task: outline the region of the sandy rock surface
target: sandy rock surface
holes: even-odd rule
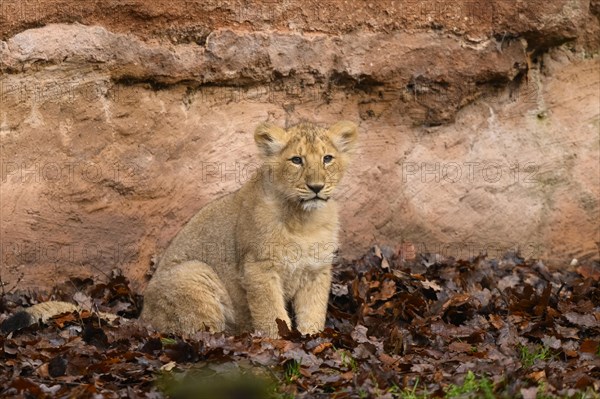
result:
[[[342,256],[353,257],[375,243],[397,246],[402,242],[413,242],[418,251],[466,258],[483,251],[494,257],[515,248],[527,257],[540,258],[564,268],[575,258],[584,263],[598,258],[600,207],[600,113],[599,2],[582,0],[453,2],[404,1],[360,2],[285,2],[197,1],[102,1],[76,2],[62,1],[0,2],[0,239],[2,251],[1,280],[11,287],[18,283],[19,288],[50,286],[70,275],[102,275],[119,266],[136,284],[143,285],[146,272],[184,222],[203,205],[245,183],[259,162],[252,140],[252,129],[265,119],[285,126],[306,119],[326,124],[347,118],[359,124],[362,139],[354,162],[337,196],[342,204]]]

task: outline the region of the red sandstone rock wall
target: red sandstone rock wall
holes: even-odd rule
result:
[[[137,284],[182,224],[201,206],[241,185],[258,160],[250,136],[255,125],[266,120],[288,125],[305,118],[327,124],[344,118],[360,124],[361,146],[338,197],[343,205],[342,254],[353,257],[374,243],[414,242],[418,250],[465,257],[486,250],[492,257],[516,247],[526,256],[543,258],[564,267],[575,257],[584,262],[598,258],[600,206],[599,135],[599,2],[582,0],[522,1],[383,1],[379,2],[265,1],[32,1],[0,0],[0,205],[1,279],[12,287],[48,286],[70,275],[102,274],[120,266]]]

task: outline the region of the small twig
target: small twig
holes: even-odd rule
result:
[[[110,276],[103,270],[97,266],[93,264],[88,265],[92,267],[92,269],[93,269],[102,274],[109,280],[110,280]],[[84,264],[82,263],[79,265],[82,267],[84,267]]]
[[[6,294],[5,290],[4,288],[5,284],[2,278],[1,268],[0,271],[0,283],[1,295],[3,298]]]
[[[503,34],[502,38],[499,45],[496,45],[498,52],[502,53],[502,49],[503,43],[505,39],[506,35],[506,31],[504,31]]]
[[[556,295],[557,303],[560,299],[560,294],[564,286],[565,288],[566,284],[564,281],[560,286],[556,293]]]

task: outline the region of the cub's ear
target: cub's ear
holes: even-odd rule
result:
[[[336,148],[342,152],[346,152],[351,151],[354,147],[358,133],[357,126],[353,122],[347,121],[340,121],[332,125],[328,130],[328,135],[332,141]]]
[[[288,133],[283,129],[270,123],[263,123],[257,127],[254,134],[255,141],[259,149],[264,156],[268,157],[276,154],[284,148],[288,140]]]

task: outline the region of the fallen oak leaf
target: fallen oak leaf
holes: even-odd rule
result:
[[[534,386],[535,387],[525,388],[521,388],[520,392],[523,398],[524,399],[536,399],[538,396],[538,387]]]
[[[468,294],[457,294],[444,303],[441,310],[444,312],[449,308],[452,307],[460,306],[466,304],[471,298],[472,297]]]
[[[381,250],[379,246],[377,245],[376,244],[373,248],[373,252],[375,256],[381,259],[383,259],[383,255]]]
[[[586,264],[588,265],[583,265],[579,266],[576,270],[579,274],[585,278],[590,278],[594,280],[595,281],[600,281],[600,267],[596,266],[592,264]]]
[[[305,367],[300,367],[298,371],[301,375],[308,378],[312,376],[312,373],[310,369]]]
[[[421,281],[422,286],[427,289],[431,289],[435,291],[442,291],[442,287],[434,281],[432,281],[425,279],[427,280]]]
[[[49,364],[47,363],[45,363],[40,366],[36,368],[36,374],[40,377],[44,379],[48,379],[50,377],[49,368]]]
[[[297,329],[290,330],[289,326],[287,324],[284,320],[278,318],[277,317],[276,322],[278,329],[278,333],[281,338],[286,339],[299,339],[303,336],[302,335]]]
[[[375,293],[370,297],[371,301],[385,301],[391,298],[395,295],[397,291],[395,282],[391,280],[385,280],[381,285],[380,290]]]
[[[353,379],[354,375],[354,372],[351,370],[349,370],[349,371],[341,373],[340,376],[343,380],[349,381]],[[337,399],[337,396],[336,397]]]
[[[472,353],[473,351],[474,346],[468,343],[459,341],[454,341],[448,345],[448,349],[453,352],[466,353]]]
[[[83,330],[82,337],[85,342],[98,348],[99,349],[106,349],[109,345],[108,338],[104,331],[100,328],[94,327],[93,323],[87,322],[86,323]]]
[[[415,319],[420,319],[428,312],[429,308],[427,301],[423,297],[423,296],[417,293],[401,292],[398,296],[397,305],[398,303],[398,318],[411,322]]]
[[[344,284],[332,283],[331,290],[331,294],[335,296],[341,297],[342,296],[348,295],[349,292],[347,284]]]
[[[383,352],[381,353],[380,353],[378,358],[381,363],[388,367],[392,367],[397,366],[401,359],[397,359]]]
[[[416,248],[414,244],[410,242],[404,242],[406,243],[402,243],[398,252],[399,255],[402,260],[406,260],[411,261],[416,259],[417,255],[417,253]]]
[[[79,321],[79,319],[76,315],[76,312],[71,312],[67,313],[63,313],[52,317],[48,320],[55,324],[58,328],[63,329],[66,325],[74,322]]]
[[[511,274],[504,277],[497,283],[497,288],[502,292],[509,288],[514,288],[520,284],[521,284],[521,280],[519,276],[515,274]]]
[[[87,295],[80,291],[78,291],[73,295],[73,299],[81,308],[88,309],[92,309],[93,307],[93,302],[91,297]]]
[[[169,372],[175,368],[177,364],[175,361],[171,361],[161,366],[160,369],[161,371],[165,371]]]
[[[67,360],[61,356],[56,356],[48,362],[48,373],[51,377],[55,378],[60,376],[64,376],[66,374],[67,364]]]
[[[471,294],[457,294],[451,298],[442,305],[442,318],[444,321],[458,326],[462,324],[476,313],[476,307],[473,302]]]
[[[190,341],[192,342],[179,341],[175,344],[165,346],[164,353],[168,359],[167,363],[170,361],[174,361],[177,363],[197,362],[199,359],[199,346],[198,342]],[[222,347],[217,349],[221,349],[220,354],[222,354]]]
[[[37,397],[43,397],[43,392],[39,386],[30,380],[22,377],[17,377],[11,382],[10,387],[14,388],[19,392],[26,392],[30,395],[34,395]]]
[[[490,314],[489,316],[489,320],[492,325],[498,330],[504,327],[504,322],[501,317],[501,316],[494,314]]]
[[[560,348],[562,344],[561,340],[553,336],[545,335],[541,338],[541,340],[544,346],[555,350],[561,349]]]
[[[570,322],[581,327],[591,328],[598,327],[598,322],[595,317],[591,314],[581,314],[574,312],[566,312],[563,316]]]
[[[548,306],[552,287],[550,283],[548,283],[538,301],[538,303],[534,308],[534,314],[537,316],[541,316],[546,310]]]
[[[60,384],[56,384],[50,387],[45,384],[40,384],[39,386],[42,391],[47,395],[56,396],[58,392],[63,388]]]
[[[599,341],[592,340],[588,339],[587,339],[581,344],[580,349],[580,351],[586,353],[597,353],[597,352],[599,348]]]
[[[555,324],[555,329],[560,338],[567,339],[579,339],[579,329],[570,327],[566,327],[561,325]]]
[[[17,354],[19,350],[19,346],[12,340],[7,340],[4,342],[3,349],[3,353],[9,355],[15,355]]]
[[[587,375],[582,375],[577,381],[575,385],[575,388],[582,390],[584,390],[589,387],[594,386],[597,382],[597,380]]]
[[[384,257],[382,260],[381,264],[381,268],[385,270],[389,270],[390,268],[389,262],[388,262],[387,258]]]
[[[313,354],[318,354],[322,352],[326,349],[333,347],[332,343],[330,342],[323,342],[315,347],[312,351]]]
[[[540,370],[542,371],[536,371],[531,373],[526,376],[535,382],[544,381],[546,380],[546,374],[545,370]]]

